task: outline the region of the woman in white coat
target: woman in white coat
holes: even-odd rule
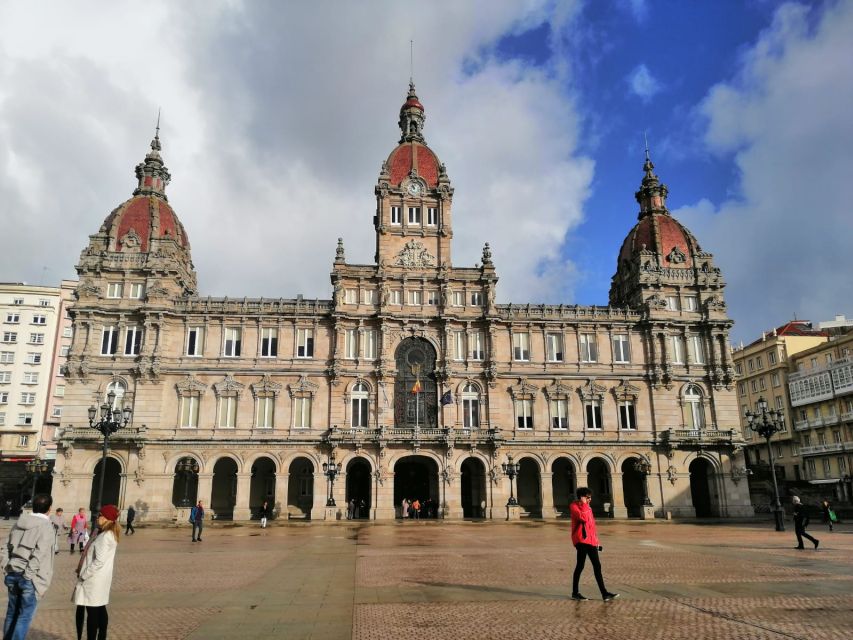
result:
[[[98,519],[98,533],[86,547],[77,569],[78,578],[71,601],[77,605],[76,616],[77,638],[82,640],[83,620],[86,614],[87,640],[106,640],[107,636],[108,616],[106,606],[108,604],[113,574],[114,560],[120,533],[120,527],[118,523],[119,513],[115,505],[105,505],[100,511]]]

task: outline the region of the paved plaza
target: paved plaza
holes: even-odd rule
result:
[[[853,525],[841,525],[833,534],[816,525],[811,532],[822,540],[819,550],[795,551],[793,530],[776,534],[770,524],[692,524],[623,521],[601,523],[604,572],[608,588],[623,594],[616,602],[600,602],[589,565],[580,590],[593,600],[578,603],[569,599],[573,555],[566,523],[450,523],[410,521],[384,524],[314,523],[275,525],[262,531],[257,525],[208,527],[202,543],[191,543],[189,528],[139,527],[136,535],[121,538],[110,607],[111,640],[255,638],[378,639],[588,638],[640,640],[644,638],[690,639],[849,638],[853,624]],[[34,640],[74,639],[71,599],[77,555],[69,555],[67,548],[58,556],[54,583],[38,611],[30,637]]]

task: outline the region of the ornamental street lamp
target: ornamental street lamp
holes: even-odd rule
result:
[[[642,475],[643,501],[643,506],[653,506],[649,498],[648,491],[648,476],[651,471],[651,465],[648,460],[643,458],[634,461],[633,467],[635,471]]]
[[[127,405],[122,410],[114,406],[116,395],[114,390],[110,390],[104,403],[100,407],[100,420],[95,420],[98,414],[98,407],[90,406],[88,410],[89,423],[90,427],[95,429],[103,435],[103,444],[101,462],[101,471],[97,503],[96,502],[92,520],[95,527],[102,506],[104,483],[106,472],[106,461],[109,436],[128,424],[132,411]]]
[[[189,485],[191,477],[195,476],[199,472],[200,468],[196,460],[191,457],[187,457],[180,459],[176,465],[176,472],[183,474],[185,478],[184,495],[180,505],[183,507],[189,507],[193,501],[190,500],[189,493]]]
[[[776,531],[784,531],[784,513],[781,505],[775,470],[772,448],[770,442],[772,436],[776,433],[784,430],[784,416],[782,411],[775,409],[769,409],[767,401],[761,396],[757,404],[757,411],[746,411],[745,415],[749,428],[762,437],[766,439],[770,467],[773,484],[775,500],[774,514]]]
[[[25,467],[27,474],[33,476],[33,484],[30,499],[27,504],[31,504],[33,499],[37,492],[37,487],[40,475],[47,473],[49,466],[47,462],[37,457],[25,463]],[[23,487],[21,493],[23,494]]]
[[[333,489],[335,477],[341,472],[342,468],[340,463],[335,463],[334,457],[330,454],[328,463],[324,462],[322,466],[324,475],[328,478],[329,482],[328,487],[328,495],[326,505],[328,507],[335,507],[336,503],[333,494]]]
[[[516,476],[519,475],[520,469],[520,463],[513,463],[513,458],[510,453],[507,457],[507,462],[502,463],[502,471],[509,477],[510,483],[510,496],[506,506],[517,506],[518,504],[513,491],[513,481]]]

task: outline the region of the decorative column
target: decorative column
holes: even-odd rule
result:
[[[623,475],[621,471],[616,471],[611,474],[611,498],[612,502],[611,507],[612,517],[616,519],[625,519],[629,516],[624,502]]]
[[[203,505],[206,510],[210,510],[212,502],[212,494],[213,472],[198,473],[197,500],[203,500]]]
[[[541,475],[541,488],[542,510],[542,515],[543,519],[551,520],[557,518],[557,509],[555,508],[553,494],[553,472],[543,472]]]
[[[322,521],[324,517],[328,488],[328,481],[321,468],[313,472],[313,499],[310,520],[318,520]]]
[[[463,511],[461,497],[461,480],[459,476],[453,468],[452,462],[448,461],[447,465],[440,475],[443,485],[444,496],[443,511],[443,517],[446,519],[463,519]]]
[[[233,511],[233,521],[247,521],[251,519],[251,512],[249,502],[250,498],[251,476],[251,472],[237,473],[237,479],[236,500]]]

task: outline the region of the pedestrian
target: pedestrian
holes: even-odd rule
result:
[[[267,522],[270,515],[270,510],[269,506],[268,501],[265,500],[262,505],[259,511],[260,520],[262,528],[266,528]]]
[[[805,529],[808,525],[810,520],[804,506],[797,495],[792,497],[793,509],[793,516],[798,546],[795,548],[800,550],[804,549],[803,538],[810,540],[813,543],[815,550],[819,547],[819,540],[806,533]]]
[[[190,521],[192,524],[192,542],[201,542],[203,538],[201,538],[204,520],[204,510],[202,501],[200,499],[196,506],[192,508],[190,515]]]
[[[828,500],[824,499],[821,506],[823,523],[828,525],[829,531],[832,532],[834,525],[837,521],[837,516],[835,512],[832,508]]]
[[[352,520],[354,515],[355,501],[352,497],[347,504],[347,510],[346,514],[347,520]]]
[[[401,510],[400,514],[402,519],[406,519],[409,514],[409,502],[407,498],[403,498],[401,505]]]
[[[8,592],[7,611],[3,628],[3,640],[25,640],[39,601],[43,597],[51,582],[56,545],[56,532],[48,516],[52,503],[52,496],[45,494],[36,494],[32,502],[32,514],[22,514],[10,532],[6,542],[0,551],[0,566]]]
[[[116,551],[120,535],[119,512],[115,505],[105,505],[100,510],[97,520],[97,532],[83,552],[77,567],[77,581],[71,600],[76,606],[75,622],[78,640],[82,639],[84,616],[86,620],[86,640],[107,640],[108,617],[107,606],[109,599]]]
[[[5,512],[4,519],[9,520],[12,514],[13,508],[13,503],[11,499],[6,499],[5,502],[4,514]]]
[[[586,487],[579,487],[576,491],[577,500],[571,503],[570,509],[571,519],[571,540],[577,551],[577,559],[573,575],[572,592],[571,599],[580,601],[589,600],[579,592],[579,582],[588,556],[593,567],[595,578],[603,600],[610,601],[620,596],[606,590],[598,553],[603,550],[597,535],[595,519],[590,506],[592,491]]]
[[[417,520],[420,516],[420,510],[421,506],[418,498],[415,499],[412,504],[413,518]]]
[[[73,554],[75,550],[75,545],[79,545],[79,550],[82,552],[84,545],[88,541],[87,520],[84,507],[80,507],[77,514],[74,515],[72,519],[69,537],[70,547],[70,553]]]
[[[135,509],[132,504],[127,508],[126,523],[126,528],[125,535],[134,534],[135,530],[133,524],[136,514]]]
[[[54,528],[56,537],[55,554],[59,554],[59,537],[60,533],[64,533],[68,530],[68,526],[64,522],[63,508],[57,508],[52,516],[49,518]]]

